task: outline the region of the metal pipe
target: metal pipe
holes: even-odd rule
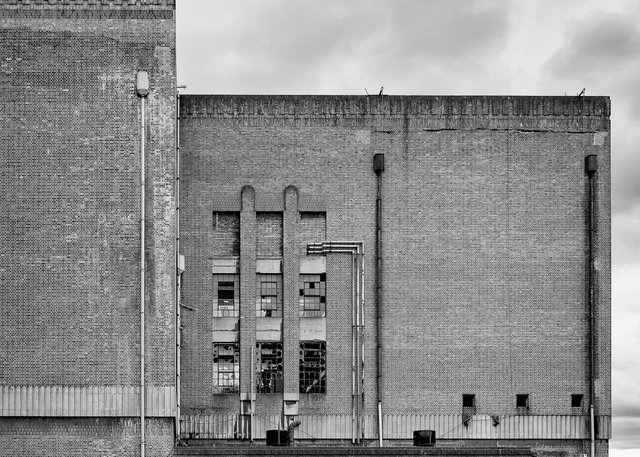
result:
[[[141,437],[140,446],[140,453],[141,457],[145,457],[145,180],[146,182],[145,170],[145,99],[149,91],[149,83],[147,71],[139,71],[136,76],[136,93],[141,99],[141,120],[140,133],[141,137],[140,166],[140,200],[141,204],[140,215],[140,327],[140,433]]]
[[[361,419],[361,404],[364,394],[364,338],[362,338],[362,349],[360,345],[360,333],[363,327],[362,323],[364,312],[364,242],[340,241],[325,241],[320,243],[311,243],[307,245],[307,255],[323,255],[329,253],[349,253],[352,257],[352,373],[352,443],[360,443],[362,434]]]
[[[250,441],[253,442],[254,440],[255,415],[254,408],[255,410],[254,393],[254,377],[255,363],[254,359],[255,355],[255,350],[251,350],[250,367],[250,387],[249,391],[250,397],[250,406],[251,410],[250,415]]]
[[[180,416],[181,412],[181,314],[180,301],[182,271],[180,271],[180,228],[179,224],[180,220],[180,94],[177,87],[176,92],[176,144],[175,167],[175,187],[174,191],[175,195],[176,214],[175,221],[175,246],[176,280],[175,302],[176,312],[176,327],[175,336],[176,340],[175,349],[175,365],[176,393],[176,415],[174,429],[176,438],[180,438],[181,430]]]
[[[357,254],[352,256],[353,264],[353,271],[355,271],[355,311],[355,374],[356,383],[355,394],[356,418],[356,442],[360,443],[361,432],[360,413],[360,397],[361,393],[360,376],[360,343],[359,338],[360,316],[359,308],[360,304],[360,284],[358,272],[358,257]]]
[[[379,446],[383,448],[383,426],[381,394],[382,384],[382,304],[383,297],[382,270],[383,263],[382,254],[382,173],[384,170],[384,154],[376,154],[374,157],[374,171],[376,174],[376,267],[375,275],[376,293],[375,299],[376,315],[376,340],[377,344],[376,355],[376,395],[378,414],[378,428]]]
[[[595,250],[594,246],[596,229],[595,214],[595,183],[597,167],[597,155],[590,155],[585,158],[585,170],[588,176],[589,182],[588,225],[588,294],[589,320],[589,357],[590,361],[589,380],[589,391],[590,439],[590,453],[591,457],[595,457],[595,438],[596,434],[595,423],[595,379],[596,375],[595,366],[595,259]]]
[[[364,255],[360,254],[357,254],[360,274],[359,275],[360,282],[359,293],[359,323],[358,327],[359,349],[360,353],[359,358],[359,367],[360,373],[358,402],[364,412],[364,404],[365,394],[364,383],[365,379],[364,366],[364,323],[365,295],[364,288],[365,284],[364,265]],[[364,436],[364,430],[362,422],[362,415],[361,413],[359,424],[360,428],[359,433],[359,437],[361,440]]]
[[[357,275],[355,263],[352,257],[351,274],[351,282],[352,286],[351,291],[351,320],[352,360],[352,431],[352,443],[355,443],[358,435],[357,432],[357,419],[358,415],[357,404],[357,373],[356,362],[357,358],[356,353],[357,348],[356,337],[356,307],[357,295],[355,283]]]

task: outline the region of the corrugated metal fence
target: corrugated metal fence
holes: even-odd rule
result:
[[[383,420],[383,435],[385,439],[412,439],[414,430],[435,430],[437,437],[444,439],[589,439],[588,416],[549,416],[536,415],[502,416],[495,417],[500,422],[494,426],[494,419],[488,415],[474,415],[466,427],[463,423],[462,415],[434,415],[384,415]],[[183,438],[222,439],[250,439],[250,417],[238,415],[182,415],[181,434]],[[352,419],[351,415],[298,415],[301,424],[295,431],[297,439],[351,439]],[[255,428],[254,439],[265,439],[266,430],[282,427],[280,415],[255,415],[254,420]],[[365,415],[363,419],[365,439],[377,439],[377,417],[372,415]],[[611,420],[609,416],[598,416],[598,438],[610,439]]]
[[[140,412],[140,387],[126,386],[0,386],[0,416],[43,417],[123,417],[138,416]],[[176,400],[175,387],[169,386],[147,386],[145,391],[146,415],[152,417],[174,417],[176,413]]]

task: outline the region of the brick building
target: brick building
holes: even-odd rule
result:
[[[410,440],[414,430],[434,429],[438,440],[509,440],[537,448],[555,447],[579,456],[588,451],[590,388],[593,379],[598,453],[605,453],[610,417],[609,382],[609,103],[607,98],[541,97],[452,97],[182,96],[180,106],[180,251],[186,257],[182,292],[182,407],[184,436],[218,437],[249,436],[250,421],[257,436],[287,420],[300,420],[296,436],[303,439],[379,440]],[[589,289],[594,293],[594,327],[589,329]],[[597,155],[597,173],[587,172],[585,157]],[[590,329],[595,336],[593,374],[590,370]],[[592,248],[589,235],[590,208],[594,208]]]
[[[300,444],[340,443],[346,446],[410,445],[415,430],[434,430],[438,445],[457,449],[526,447],[552,455],[606,455],[610,428],[610,103],[607,97],[228,96],[192,95],[176,98],[174,1],[170,0],[92,1],[0,0],[0,54],[2,166],[1,297],[5,317],[0,323],[5,349],[0,357],[0,450],[15,455],[115,455],[171,455],[174,440],[242,440],[262,443],[268,430],[290,427]]]
[[[0,364],[0,455],[138,455],[140,438],[141,346],[140,292],[141,188],[141,107],[146,102],[145,133],[146,140],[145,233],[145,383],[146,447],[148,455],[165,455],[172,450],[176,397],[175,366],[175,223],[174,170],[175,152],[175,28],[173,0],[122,2],[1,0],[0,5],[0,119],[2,219],[0,264],[3,317],[0,324],[3,346]],[[136,73],[147,70],[151,89],[144,102],[136,94]]]

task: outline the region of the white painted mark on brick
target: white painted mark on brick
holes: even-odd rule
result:
[[[606,138],[608,134],[607,132],[595,132],[593,136],[593,145],[598,146],[603,146],[605,142]]]

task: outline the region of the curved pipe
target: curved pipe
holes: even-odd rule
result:
[[[323,255],[329,253],[347,253],[352,255],[352,301],[353,305],[352,310],[352,396],[353,400],[352,409],[352,442],[360,444],[363,430],[361,422],[361,405],[364,394],[364,339],[361,335],[364,325],[364,246],[364,242],[340,241],[326,241],[319,243],[312,243],[307,245],[307,255]]]

